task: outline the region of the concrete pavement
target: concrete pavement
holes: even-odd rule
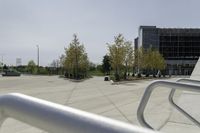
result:
[[[107,117],[126,122],[139,126],[136,115],[138,105],[143,94],[145,87],[153,80],[145,80],[135,81],[128,83],[116,85],[112,85],[108,82],[103,81],[103,77],[96,77],[86,80],[82,82],[72,82],[68,80],[63,79],[56,76],[23,76],[19,77],[0,77],[0,94],[12,93],[14,92],[21,93],[43,99],[53,102],[76,108]],[[169,89],[165,89],[161,87],[153,92],[152,96],[147,108],[145,115],[148,121],[156,128],[160,129],[166,129],[163,131],[168,131],[168,127],[167,129],[164,128],[166,123],[171,126],[168,122],[172,113],[172,109],[168,103],[168,99]],[[1,129],[1,132],[12,133],[14,132],[19,133],[40,133],[45,132],[20,122],[12,119],[7,119],[4,123]],[[179,97],[181,93],[177,93],[177,97]],[[178,122],[172,125],[174,127]],[[175,80],[174,78],[169,80]]]

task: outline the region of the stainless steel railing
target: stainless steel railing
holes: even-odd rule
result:
[[[193,122],[195,124],[199,127],[200,127],[200,122],[193,117],[182,108],[176,104],[174,100],[174,96],[176,89],[173,89],[173,87],[170,93],[168,98],[171,105],[180,112]],[[200,81],[199,80],[187,79],[186,79],[182,78],[184,79],[179,79],[175,82],[191,83],[195,84],[200,85]]]
[[[173,100],[174,92],[175,92],[174,90],[176,89],[189,91],[200,92],[200,85],[194,84],[194,82],[198,82],[196,81],[195,81],[192,83],[184,83],[168,81],[157,80],[148,85],[146,88],[140,103],[137,112],[137,116],[138,120],[142,126],[152,129],[154,128],[148,123],[146,121],[144,117],[144,113],[145,109],[150,97],[152,92],[155,88],[160,86],[169,88],[169,89],[173,88],[172,92],[171,92],[169,97],[170,101],[171,104],[182,113],[188,117],[190,115],[186,113],[183,109],[177,106]],[[189,119],[193,120],[194,118],[192,117]],[[196,120],[192,121],[195,122],[196,122]],[[184,81],[183,79],[182,82]]]
[[[28,96],[20,94],[8,94],[0,96],[0,124],[2,124],[6,118],[11,117],[18,120],[51,133],[159,133],[152,130],[146,129],[121,122],[93,114],[75,109],[57,104],[42,100]]]

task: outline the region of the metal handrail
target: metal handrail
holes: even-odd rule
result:
[[[2,124],[6,118],[11,117],[18,120],[51,133],[107,133],[159,133],[152,130],[146,129],[128,124],[93,114],[68,107],[43,100],[20,94],[9,94],[0,96],[0,124]]]
[[[137,111],[137,116],[138,120],[142,126],[152,129],[156,130],[151,126],[151,125],[147,123],[144,117],[144,111],[145,109],[152,92],[155,88],[160,86],[169,88],[169,89],[173,88],[174,89],[184,90],[196,92],[200,92],[200,85],[193,84],[189,83],[182,83],[170,81],[169,81],[158,80],[154,81],[146,87],[145,91],[142,98]]]
[[[172,89],[170,93],[168,98],[171,105],[180,112],[193,122],[195,124],[199,127],[200,127],[200,122],[193,117],[182,108],[176,104],[174,100],[174,96],[176,89]],[[178,82],[191,83],[200,85],[200,81],[199,80],[187,79],[181,78],[183,79],[179,79],[175,82]]]

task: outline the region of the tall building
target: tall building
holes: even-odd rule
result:
[[[152,48],[159,50],[159,51],[163,56],[166,61],[167,66],[166,71],[167,73],[172,74],[178,75],[181,74],[186,75],[190,75],[200,55],[200,29],[196,28],[158,28],[155,26],[140,26],[139,29],[138,38],[135,39],[135,48],[142,47],[145,49]]]
[[[21,58],[16,58],[16,66],[21,66],[22,65],[22,61]]]

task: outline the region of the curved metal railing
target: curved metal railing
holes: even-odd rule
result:
[[[144,111],[148,102],[152,92],[155,88],[159,86],[166,87],[170,89],[172,88],[175,89],[190,91],[196,92],[200,92],[200,85],[189,83],[183,83],[168,81],[159,80],[155,81],[148,85],[146,88],[140,103],[137,111],[137,116],[138,120],[142,126],[152,129],[154,128],[148,123],[146,121],[144,117]],[[172,96],[172,101],[170,102],[173,102],[173,94],[174,96],[173,91],[170,96]],[[172,104],[176,105],[175,103]],[[189,115],[188,113],[187,116]],[[186,114],[185,112],[184,114]]]
[[[176,104],[174,100],[174,96],[176,89],[173,89],[173,87],[170,93],[168,98],[171,105],[180,112],[193,122],[195,124],[199,127],[200,127],[200,122],[193,117],[182,108]],[[187,79],[181,78],[183,79],[179,79],[175,82],[178,82],[191,83],[195,84],[200,85],[200,81],[199,80]]]
[[[138,127],[128,124],[107,118],[89,113],[68,107],[57,104],[20,94],[8,94],[0,96],[0,124],[2,124],[6,118],[11,117],[18,120],[51,133],[108,133],[159,133],[151,130]]]

